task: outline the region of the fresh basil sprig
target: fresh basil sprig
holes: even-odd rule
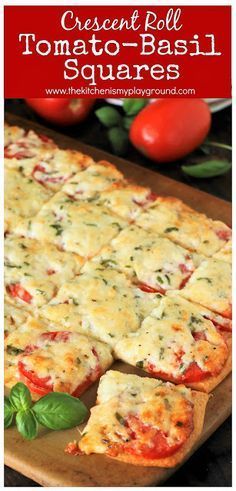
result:
[[[192,177],[201,178],[205,178],[214,177],[225,174],[226,173],[230,170],[231,166],[231,165],[228,161],[222,160],[208,160],[206,161],[198,164],[185,166],[184,164],[181,168],[184,173]]]
[[[106,127],[107,131],[107,136],[113,151],[117,155],[121,156],[125,154],[127,150],[129,141],[128,134],[129,129],[136,115],[144,108],[147,103],[146,99],[133,98],[135,99],[123,99],[123,104],[122,109],[124,114],[123,114],[115,108],[110,106],[104,106],[95,111],[95,113],[102,125]]]
[[[71,428],[80,424],[88,416],[88,411],[85,405],[78,399],[66,393],[52,392],[46,395],[33,404],[30,392],[25,384],[18,382],[11,390],[9,398],[4,397],[4,427],[8,428],[15,422],[19,433],[26,439],[31,440],[37,437],[39,424],[52,430],[63,430]]]

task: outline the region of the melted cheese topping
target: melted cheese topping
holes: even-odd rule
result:
[[[184,289],[180,293],[186,298],[220,314],[227,317],[230,317],[231,309],[231,267],[229,263],[217,260],[218,259],[209,259],[204,261],[203,261],[199,267],[192,276]]]
[[[216,260],[217,259],[227,262],[231,264],[232,262],[232,240],[231,240],[224,244],[224,246],[213,256]]]
[[[186,419],[192,419],[193,407],[191,392],[183,386],[175,386],[171,384],[147,378],[142,378],[135,375],[129,375],[114,371],[110,371],[101,378],[98,391],[98,405],[92,409],[90,418],[84,430],[84,434],[79,443],[79,447],[85,454],[98,453],[109,453],[114,444],[122,444],[122,446],[132,440],[125,421],[130,415],[138,417],[144,425],[151,425],[153,429],[159,430],[168,435],[168,440],[169,444],[176,444],[183,434]],[[145,443],[145,437],[142,433],[142,443]],[[151,445],[151,441],[146,442]]]
[[[63,285],[54,299],[46,306],[41,309],[41,313],[47,318],[56,322],[61,322],[66,328],[73,329],[77,328],[79,331],[93,336],[112,345],[122,336],[131,331],[137,330],[147,311],[150,311],[159,304],[160,298],[154,294],[150,297],[146,294],[137,289],[131,287],[130,281],[123,274],[111,269],[105,269],[94,263],[88,261],[83,268],[80,275],[77,280]]]
[[[92,198],[96,198],[98,193],[111,186],[114,182],[118,182],[123,180],[123,175],[116,168],[116,167],[109,163],[104,161],[102,161],[90,166],[84,171],[77,174],[71,179],[67,182],[63,188],[63,192],[77,200],[80,200]]]
[[[40,306],[46,303],[52,298],[63,283],[71,279],[78,274],[83,262],[81,258],[75,254],[59,251],[54,245],[41,243],[33,240],[13,237],[8,237],[5,242],[5,277],[6,289],[9,300],[20,304],[27,305],[25,301],[17,296],[12,296],[9,292],[9,285],[19,285],[32,296],[29,307]]]
[[[9,231],[14,230],[19,221],[19,218],[26,218],[33,217],[39,211],[43,204],[49,200],[51,196],[51,192],[45,189],[39,184],[34,181],[30,178],[26,178],[16,171],[8,169],[6,169],[5,174],[5,230]]]
[[[118,184],[112,186],[109,190],[102,192],[99,198],[99,202],[106,206],[119,215],[130,220],[133,220],[139,215],[143,208],[148,202],[148,198],[150,194],[150,189],[148,188],[140,187],[136,185],[128,185],[126,186]]]
[[[28,313],[21,309],[16,308],[7,302],[5,302],[4,307],[4,334],[6,337],[13,332],[19,327],[27,320],[28,314]]]
[[[181,201],[175,198],[169,197],[158,197],[154,204],[144,211],[137,221],[138,225],[145,228],[170,238],[182,246],[206,256],[210,256],[220,249],[223,243],[230,238],[231,230],[223,223],[219,221],[214,221],[202,214],[197,212],[186,205]]]
[[[16,232],[23,235],[43,241],[50,242],[55,244],[64,250],[74,252],[83,257],[89,257],[95,254],[119,232],[122,228],[126,226],[126,222],[113,214],[104,207],[89,203],[74,201],[69,198],[63,193],[57,193],[41,210],[35,218],[31,222],[28,228],[22,223],[16,228]]]
[[[166,238],[159,237],[135,226],[130,226],[119,234],[111,243],[111,247],[104,249],[100,255],[94,260],[99,262],[103,265],[107,265],[122,270],[133,279],[146,284],[154,288],[166,290],[180,288],[183,281],[189,277],[199,260],[198,256],[190,254],[190,252],[175,244]]]
[[[228,350],[223,338],[218,332],[210,320],[204,318],[199,311],[198,307],[178,297],[166,297],[162,299],[158,308],[152,311],[151,315],[144,320],[140,329],[135,333],[128,336],[123,340],[119,341],[115,347],[115,353],[117,357],[135,366],[135,365],[153,374],[161,372],[177,379],[183,375],[190,364],[194,362],[204,371],[214,374],[218,374],[224,365],[228,354]]]
[[[26,370],[32,371],[40,378],[50,377],[50,384],[53,384],[53,390],[56,391],[73,393],[75,389],[86,381],[91,377],[90,383],[93,383],[111,364],[113,360],[111,355],[110,348],[106,345],[77,333],[69,333],[67,340],[52,340],[48,337],[43,335],[38,338],[34,343],[31,354],[22,354],[19,358],[23,363]]]

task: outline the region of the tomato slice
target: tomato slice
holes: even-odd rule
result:
[[[54,391],[53,383],[51,381],[51,376],[43,377],[39,377],[34,370],[29,370],[26,366],[22,358],[18,363],[18,370],[20,374],[22,380],[24,380],[29,389],[38,394],[44,395],[45,394]],[[54,332],[47,332],[40,335],[38,339],[38,344],[34,345],[27,345],[22,356],[27,355],[38,349],[43,346],[49,341],[54,342],[66,342],[69,338],[72,333],[69,331],[56,331]],[[94,369],[92,369],[83,382],[78,385],[72,394],[74,397],[78,397],[98,378],[102,375],[102,371],[100,366],[99,357],[97,351],[93,346],[92,352],[96,360],[96,365]]]
[[[162,379],[176,383],[189,383],[198,382],[203,380],[210,376],[210,372],[208,371],[204,371],[198,366],[196,362],[191,362],[190,364],[183,374],[176,377],[170,374],[166,373],[161,370],[158,370],[152,363],[148,363],[147,368],[148,373],[157,378],[162,378]]]
[[[216,231],[216,235],[217,235],[219,239],[226,241],[227,241],[232,238],[231,237],[232,233],[230,229],[228,230],[223,229]]]
[[[53,389],[53,385],[54,384],[50,383],[51,378],[50,376],[44,377],[38,377],[34,371],[30,370],[27,369],[23,361],[20,360],[18,363],[18,368],[20,375],[21,375],[27,379],[28,379],[30,383],[31,383],[38,388],[41,388],[45,390],[43,391],[48,391],[45,393],[51,392]]]
[[[205,315],[203,317],[211,321],[212,323],[220,333],[222,331],[231,332],[232,330],[232,325],[230,319],[228,321],[225,317],[224,319],[224,323],[223,321],[222,324],[213,318],[209,316]]]
[[[202,340],[206,340],[206,336],[204,332],[202,331],[195,331],[197,332],[192,332],[192,335],[195,341]]]
[[[20,285],[20,283],[14,283],[16,284],[11,284],[6,287],[8,293],[13,297],[17,298],[17,297],[27,303],[31,303],[32,299],[33,298],[31,294]]]
[[[139,282],[137,286],[138,286],[138,288],[145,292],[150,293],[159,293],[164,294],[165,292],[165,290],[161,288],[162,287],[156,288],[152,287],[145,283],[141,282]]]
[[[32,172],[32,177],[38,182],[42,185],[44,185],[48,182],[49,183],[63,183],[72,176],[70,175],[65,178],[65,176],[61,176],[53,177],[49,175],[46,171],[46,170],[42,164],[37,164],[34,168]],[[42,177],[37,177],[36,173],[39,172],[44,175],[40,176]]]
[[[185,423],[183,432],[181,433],[177,442],[170,442],[167,434],[151,425],[142,422],[138,415],[130,414],[125,419],[124,426],[126,426],[128,434],[131,439],[130,441],[124,444],[115,444],[110,447],[107,452],[109,456],[116,456],[120,453],[124,453],[134,455],[141,458],[152,459],[164,458],[174,454],[183,444],[185,442],[192,430],[192,414],[190,415],[189,420]]]

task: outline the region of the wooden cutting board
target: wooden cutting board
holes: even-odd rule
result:
[[[81,427],[59,432],[52,432],[42,429],[37,439],[31,442],[23,440],[14,427],[5,431],[5,463],[9,466],[44,486],[52,487],[75,486],[108,486],[112,487],[161,485],[178,468],[168,469],[139,467],[118,462],[103,456],[90,456],[74,457],[64,454],[64,448],[68,442],[78,438],[83,425]],[[206,213],[209,217],[222,220],[231,225],[231,205],[224,201],[213,196],[163,176],[157,173],[116,157],[43,127],[39,125],[12,115],[7,115],[8,124],[14,124],[43,133],[53,138],[61,148],[74,148],[90,155],[96,160],[107,160],[113,163],[129,178],[134,180],[139,184],[149,186],[157,193],[178,197],[197,210]],[[231,374],[214,390],[208,404],[203,431],[199,440],[187,458],[218,428],[231,413]],[[95,404],[97,383],[80,398],[90,407]],[[144,376],[144,372],[117,361],[112,368],[121,370],[128,373],[136,373]]]

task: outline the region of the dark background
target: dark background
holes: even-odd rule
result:
[[[171,477],[164,486],[224,487],[230,487],[232,482],[231,455],[231,419],[229,418],[185,464],[182,468]],[[130,143],[125,158],[142,166],[156,171],[174,179],[188,184],[226,200],[231,201],[231,172],[219,177],[204,179],[196,179],[183,175],[181,168],[182,162],[158,165],[150,161],[136,151]],[[59,128],[46,122],[35,114],[21,99],[8,99],[5,104],[6,111],[10,112],[45,125],[62,133],[109,152],[112,151],[106,136],[106,132],[97,119],[93,111],[85,122],[76,126],[64,128]],[[212,115],[212,126],[208,138],[213,141],[231,144],[231,106]],[[39,485],[9,468],[5,466],[5,486],[9,487],[14,486],[20,487],[37,486]],[[201,151],[196,151],[184,159],[184,163],[196,163],[207,158]],[[212,155],[230,160],[231,156],[229,151],[214,149]],[[103,105],[105,101],[97,101],[96,108]]]

